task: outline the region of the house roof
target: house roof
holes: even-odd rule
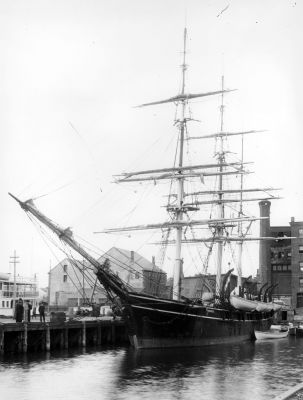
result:
[[[129,267],[134,265],[142,269],[142,270],[164,272],[158,267],[141,255],[134,251],[127,250],[116,247],[112,247],[97,260],[100,262],[104,262],[107,258],[113,264],[120,266]],[[55,266],[50,270],[52,270],[65,264],[66,263],[71,263],[70,259],[66,258],[61,261]],[[132,253],[133,255],[133,261],[132,258]]]
[[[105,253],[100,257],[98,261],[104,262],[107,257],[112,263],[122,264],[127,267],[133,264],[138,267],[144,270],[150,271],[154,271],[163,272],[161,269],[136,252],[115,247],[113,247]],[[133,255],[133,260],[132,258]]]

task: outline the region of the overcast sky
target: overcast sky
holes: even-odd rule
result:
[[[254,162],[255,182],[262,186],[281,187],[283,199],[272,204],[271,224],[288,224],[291,216],[303,221],[302,114],[302,40],[303,2],[282,0],[194,1],[162,0],[154,1],[130,0],[126,1],[80,0],[1,0],[0,5],[0,68],[1,196],[1,272],[13,271],[8,261],[15,248],[21,259],[17,270],[22,276],[37,273],[42,286],[46,284],[49,265],[55,266],[61,256],[54,256],[24,213],[8,195],[9,190],[23,200],[46,195],[35,202],[46,214],[64,226],[71,226],[75,232],[105,251],[113,245],[136,250],[149,259],[155,252],[147,242],[151,235],[142,237],[107,237],[92,233],[107,227],[144,222],[160,222],[164,217],[164,209],[153,210],[154,200],[151,185],[139,188],[114,185],[112,175],[128,170],[166,167],[171,166],[176,129],[173,125],[175,110],[172,104],[137,110],[133,105],[165,98],[178,94],[180,86],[180,70],[183,30],[186,20],[189,35],[188,48],[188,91],[197,92],[220,89],[221,74],[225,76],[226,87],[238,90],[226,96],[225,127],[229,130],[264,129],[268,132],[248,137],[245,146],[245,158]],[[218,130],[218,99],[196,101],[193,107],[194,117],[202,122],[193,125],[194,135]],[[251,253],[252,263],[256,266],[258,253]],[[246,266],[243,272],[252,273],[251,266]],[[142,221],[133,215],[136,210]]]

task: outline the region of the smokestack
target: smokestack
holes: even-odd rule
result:
[[[270,242],[265,240],[260,240],[259,249],[259,266],[261,285],[267,283],[271,286],[271,265],[270,246]],[[266,201],[259,201],[260,213],[260,217],[267,218],[260,220],[260,237],[266,237],[270,236],[270,210],[271,202],[266,200]]]

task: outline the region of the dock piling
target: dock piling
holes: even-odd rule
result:
[[[47,352],[50,351],[51,347],[51,341],[50,332],[50,328],[49,324],[46,325],[46,329],[45,336],[46,334],[45,348]]]
[[[86,323],[83,319],[82,324],[82,347],[86,347]]]
[[[28,325],[29,324],[25,323],[22,325],[24,326],[23,337],[23,349],[22,347],[23,353],[27,353],[28,343]]]
[[[3,327],[0,331],[0,354],[3,354],[4,352],[4,332]]]
[[[64,331],[63,329],[60,333],[60,349],[64,349]]]
[[[97,345],[100,346],[101,346],[102,342],[102,332],[101,323],[102,322],[98,321],[97,328]]]

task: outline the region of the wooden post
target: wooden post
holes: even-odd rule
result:
[[[82,331],[81,327],[80,329],[76,328],[78,329],[75,329],[75,332],[76,338],[78,342],[78,346],[81,347],[82,347]]]
[[[64,349],[64,330],[61,330],[60,335],[60,349]]]
[[[24,332],[21,331],[17,332],[18,339],[17,342],[17,351],[18,353],[22,353],[23,349],[23,333]]]
[[[111,332],[111,338],[112,344],[115,344],[116,342],[116,327],[114,323],[114,321],[112,321]]]
[[[98,321],[97,326],[97,344],[99,347],[102,343],[102,334],[101,325],[101,321]]]
[[[98,322],[97,325],[96,325],[94,330],[93,331],[93,345],[96,346],[98,342]]]
[[[82,324],[82,347],[86,347],[86,323],[83,319]]]
[[[0,354],[3,354],[4,352],[4,329],[3,326],[0,332]]]
[[[68,349],[69,345],[69,341],[68,326],[69,325],[65,324],[64,335],[64,346],[66,350]]]
[[[24,353],[27,353],[28,343],[28,327],[27,323],[22,324],[24,325],[23,340],[23,347],[22,349]]]
[[[50,331],[50,327],[48,323],[46,326],[46,345],[45,347],[47,352],[50,351],[51,345]]]

